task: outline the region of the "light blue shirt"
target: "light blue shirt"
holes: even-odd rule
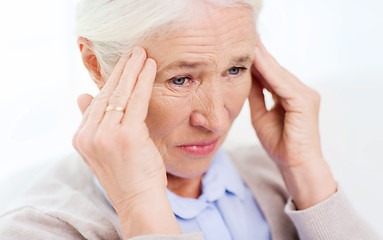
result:
[[[271,239],[270,229],[260,209],[251,192],[245,184],[228,156],[223,150],[219,150],[213,158],[209,168],[202,180],[202,195],[197,199],[180,197],[168,190],[168,196],[172,209],[183,232],[184,233],[203,232],[206,240],[227,240],[232,239],[237,240],[267,240]]]
[[[202,180],[202,195],[197,199],[181,197],[167,190],[168,197],[173,211],[183,233],[203,232],[204,236],[206,240],[227,240],[231,239],[238,240],[271,240],[271,235],[269,227],[260,209],[251,192],[245,184],[228,156],[223,150],[219,150],[213,158],[209,168]],[[103,190],[96,178],[95,179],[97,185]]]

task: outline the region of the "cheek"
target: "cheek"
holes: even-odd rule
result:
[[[241,110],[245,101],[249,95],[251,87],[251,78],[250,74],[246,74],[240,81],[236,82],[228,83],[226,87],[225,86],[225,91],[224,95],[227,100],[225,103],[227,107],[230,111],[230,115],[235,119],[237,117]]]
[[[150,135],[155,142],[164,141],[166,136],[167,136],[189,119],[190,105],[187,98],[179,98],[172,96],[168,94],[168,90],[160,87],[158,88],[154,88],[150,102],[148,111],[148,115],[146,121],[149,131]]]

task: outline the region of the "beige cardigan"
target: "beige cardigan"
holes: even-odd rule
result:
[[[53,167],[36,177],[21,198],[16,202],[5,212],[0,215],[0,235],[2,240],[15,239],[27,239],[31,240],[44,239],[109,239],[122,239],[118,216],[93,181],[93,175],[78,155],[74,154],[60,161]],[[254,195],[268,222],[273,240],[291,240],[296,239],[309,240],[376,240],[381,239],[361,218],[350,204],[344,193],[340,190],[328,199],[304,211],[296,211],[295,207],[287,193],[282,179],[274,163],[270,160],[262,149],[255,147],[249,147],[228,152],[242,177]],[[154,235],[135,237],[131,240],[163,240],[182,239],[203,240],[203,233],[175,235]]]

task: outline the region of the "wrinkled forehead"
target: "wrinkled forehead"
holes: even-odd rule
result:
[[[180,61],[188,61],[209,63],[215,65],[228,63],[234,58],[245,56],[254,51],[256,39],[256,33],[254,20],[250,10],[244,7],[230,8],[209,7],[195,13],[193,19],[178,30],[169,33],[164,36],[147,41],[145,48],[147,49],[148,55],[157,61],[159,71],[170,66],[175,62]]]

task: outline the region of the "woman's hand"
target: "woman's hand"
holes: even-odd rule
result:
[[[129,237],[143,234],[158,233],[181,233],[171,210],[166,194],[167,179],[164,164],[161,156],[149,135],[148,129],[145,123],[154,80],[156,73],[156,62],[152,59],[147,59],[145,50],[139,47],[134,49],[132,55],[124,54],[120,59],[110,77],[100,92],[94,99],[88,94],[79,97],[79,105],[83,115],[83,119],[73,139],[73,145],[97,178],[102,186],[120,218],[124,237]]]
[[[326,199],[336,191],[336,183],[327,164],[323,158],[320,143],[318,120],[320,97],[318,93],[306,86],[284,68],[280,66],[277,62],[266,50],[258,37],[252,74],[253,80],[252,89],[249,98],[253,126],[263,146],[271,158],[275,161],[283,176],[288,189],[295,203],[299,209],[304,209],[314,205]],[[266,108],[263,92],[264,87],[271,93],[274,101],[274,106],[269,112]]]

